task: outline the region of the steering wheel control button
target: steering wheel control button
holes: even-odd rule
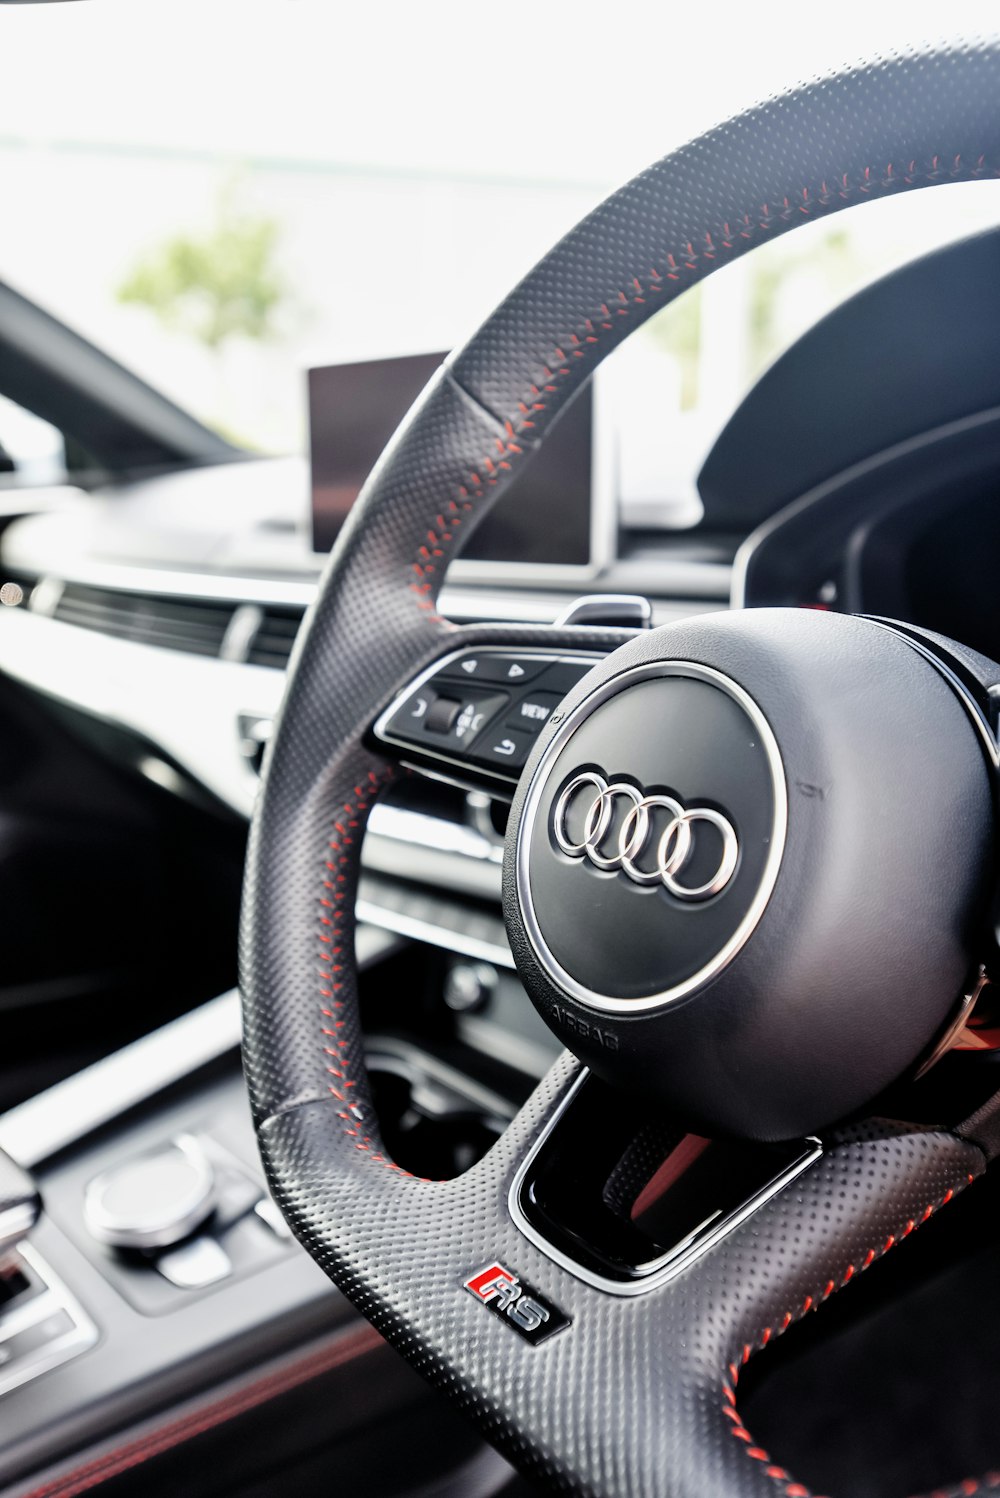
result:
[[[505,724],[482,735],[475,745],[471,756],[474,761],[489,768],[500,767],[509,770],[520,770],[525,764],[534,742],[535,736]]]
[[[213,1167],[196,1138],[184,1134],[162,1148],[133,1158],[91,1180],[84,1197],[84,1218],[91,1235],[101,1243],[118,1248],[145,1251],[168,1247],[181,1242],[204,1224],[216,1206],[216,1182]]]
[[[429,688],[418,689],[400,706],[389,721],[386,732],[397,739],[432,752],[439,750],[451,756],[464,755],[474,739],[505,709],[510,699],[506,693],[464,689],[456,682],[447,682],[440,694]]]
[[[446,734],[450,732],[462,708],[462,702],[456,699],[442,696],[436,699],[423,717],[422,726],[424,731]]]
[[[526,684],[538,675],[547,665],[547,661],[530,655],[484,654],[468,656],[450,664],[442,674],[462,679],[472,678],[491,683],[502,683],[516,687]]]
[[[679,663],[635,670],[614,679],[570,715],[552,740],[529,792],[519,836],[519,879],[529,938],[544,968],[563,992],[590,1008],[620,1014],[660,1008],[708,983],[748,936],[773,885],[783,840],[784,806],[780,763],[768,727],[745,693],[718,673]],[[535,694],[523,702],[547,713],[558,699]]]
[[[429,687],[423,687],[410,695],[390,718],[385,730],[392,735],[402,738],[411,739],[418,738],[426,726],[428,716],[436,702],[437,693]]]
[[[373,726],[377,738],[403,748],[418,750],[425,760],[446,762],[465,769],[473,785],[483,771],[490,781],[516,782],[530,754],[532,744],[556,712],[564,696],[602,659],[590,651],[562,656],[547,652],[517,652],[488,647],[482,650],[461,652],[424,672]]]
[[[464,752],[476,737],[505,706],[508,700],[505,695],[489,695],[481,693],[473,693],[467,695],[461,702],[449,729],[442,735],[453,751]]]
[[[524,734],[517,728],[511,728],[506,724],[501,724],[499,728],[493,728],[478,739],[472,751],[473,762],[484,765],[489,770],[497,769],[510,771],[523,769],[534,742],[534,734]]]
[[[537,736],[561,700],[560,694],[530,692],[517,699],[507,720],[510,724]]]

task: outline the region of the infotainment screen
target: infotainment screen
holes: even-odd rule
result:
[[[391,435],[444,358],[442,353],[327,366],[309,371],[309,400],[313,550],[326,553],[332,546],[368,474]],[[512,563],[588,569],[595,564],[593,451],[594,447],[593,398],[589,384],[570,406],[538,453],[526,459],[521,473],[463,549],[460,561],[499,565]]]

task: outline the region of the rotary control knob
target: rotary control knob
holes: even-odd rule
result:
[[[213,1166],[196,1138],[181,1134],[167,1145],[135,1157],[95,1177],[86,1188],[83,1217],[92,1236],[101,1243],[120,1248],[145,1251],[166,1248],[186,1238],[202,1226],[215,1208],[217,1193]]]

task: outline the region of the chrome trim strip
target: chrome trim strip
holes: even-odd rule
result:
[[[235,989],[194,1009],[0,1115],[0,1146],[25,1169],[31,1170],[96,1129],[218,1059],[239,1049],[242,1032],[239,993]],[[356,931],[358,965],[362,969],[377,961],[394,945],[382,931],[362,925]]]
[[[39,1211],[37,1198],[30,1203],[18,1203],[0,1212],[0,1255],[4,1254],[14,1245],[24,1238],[37,1221]]]
[[[6,1304],[0,1316],[0,1343],[13,1336],[59,1309],[59,1302],[50,1294],[47,1284],[45,1289],[26,1299],[18,1296],[12,1301]],[[25,1248],[12,1255],[5,1261],[9,1264],[20,1258],[25,1263],[32,1251],[26,1244]],[[42,1314],[38,1315],[41,1307]]]
[[[0,1119],[0,1146],[25,1168],[30,1170],[85,1135],[240,1045],[240,1000],[235,989],[182,1016],[9,1110]]]
[[[318,581],[312,577],[279,579],[213,571],[200,572],[130,563],[106,562],[83,556],[74,558],[65,567],[53,569],[51,561],[42,574],[44,580],[49,572],[62,584],[69,582],[117,591],[187,597],[207,601],[307,609],[318,594]],[[13,555],[10,561],[11,567],[18,571],[26,570],[28,556]]]
[[[33,1272],[48,1288],[45,1292],[25,1304],[23,1319],[19,1313],[16,1323],[0,1317],[0,1338],[16,1334],[61,1311],[66,1313],[73,1324],[71,1328],[55,1339],[5,1367],[0,1363],[0,1395],[28,1382],[92,1347],[99,1340],[97,1327],[63,1283],[34,1249],[26,1245],[17,1250],[20,1256]]]
[[[589,1270],[556,1248],[526,1217],[520,1204],[521,1189],[539,1152],[590,1075],[588,1068],[583,1068],[579,1076],[555,1110],[516,1173],[508,1194],[508,1212],[517,1229],[554,1263],[596,1289],[621,1297],[635,1297],[659,1288],[686,1270],[815,1163],[823,1154],[823,1145],[818,1138],[808,1137],[802,1154],[738,1209],[710,1226],[703,1224],[668,1252],[652,1262],[648,1273],[635,1281],[618,1281]]]
[[[510,949],[506,944],[500,945],[381,906],[367,900],[359,899],[355,908],[358,920],[404,937],[475,959],[513,970],[515,965]]]
[[[397,842],[455,854],[464,858],[501,864],[503,860],[503,843],[490,841],[473,827],[380,801],[372,808],[366,831],[370,834]]]
[[[318,576],[273,579],[243,573],[193,572],[128,563],[101,562],[79,556],[55,573],[50,560],[32,560],[27,553],[9,558],[11,570],[39,576],[35,587],[46,590],[32,609],[43,615],[51,613],[66,582],[125,592],[174,596],[262,608],[271,607],[308,608],[319,594]],[[594,584],[599,578],[586,568],[510,565],[496,582],[490,564],[458,561],[453,564],[439,600],[440,612],[457,621],[475,620],[551,624],[578,594],[580,583]],[[707,607],[725,607],[731,570],[724,564],[662,559],[654,564],[658,588],[653,614],[660,619],[683,617]],[[647,585],[652,579],[642,572],[641,581]]]
[[[108,723],[127,729],[160,749],[202,785],[243,816],[251,815],[260,780],[241,750],[240,718],[275,718],[285,686],[285,674],[271,669],[168,650],[83,629],[22,609],[0,610],[0,670],[24,685]]]
[[[368,829],[362,847],[362,875],[384,875],[394,881],[411,881],[431,889],[447,891],[464,898],[475,897],[500,905],[502,879],[502,860],[474,850],[471,845],[465,850],[451,849],[443,850],[434,845],[439,840],[433,835],[423,844],[393,836],[391,830],[384,834]],[[430,818],[433,827],[454,828],[453,823]],[[441,841],[448,837],[444,830]]]
[[[761,709],[743,688],[717,670],[688,661],[667,661],[626,670],[597,688],[570,712],[556,731],[535,768],[517,831],[515,862],[517,894],[525,928],[536,957],[557,987],[591,1010],[616,1014],[635,1014],[672,1004],[705,985],[731,962],[755,930],[773,891],[784,851],[787,827],[787,790],[781,757],[776,739]],[[598,994],[585,987],[563,968],[548,947],[535,916],[530,885],[529,841],[550,768],[579,725],[597,708],[637,681],[675,675],[703,681],[722,689],[740,705],[758,731],[770,768],[775,808],[772,840],[759,886],[748,911],[731,937],[708,964],[688,979],[660,993],[637,999]]]
[[[473,774],[461,775],[402,756],[399,764],[404,768],[434,781],[464,792],[480,791],[497,801],[511,802],[516,788],[516,782],[506,780],[501,783],[498,778],[496,785],[487,786],[476,781]],[[483,770],[482,775],[490,776],[489,771]],[[474,767],[477,774],[479,767]]]
[[[960,418],[906,439],[880,452],[861,460],[827,479],[785,505],[758,525],[745,539],[737,550],[731,570],[730,608],[735,610],[753,606],[746,594],[750,566],[755,553],[765,545],[789,522],[828,500],[842,488],[920,451],[957,436],[996,424],[1000,416],[1000,408],[994,407]]]
[[[51,573],[51,561],[33,563],[29,553],[11,557],[11,569],[39,573],[37,588],[58,589],[56,600],[67,582],[124,592],[176,596],[262,608],[281,607],[308,609],[319,594],[318,575],[325,558],[315,558],[316,575],[282,578],[271,578],[233,572],[194,572],[132,563],[102,562],[82,555],[55,573]],[[529,588],[477,586],[475,567],[488,564],[467,563],[468,573],[458,577],[459,587],[446,586],[439,599],[442,611],[455,618],[494,618],[512,621],[551,622],[566,602],[561,580],[568,572],[573,583],[593,579],[588,569],[562,569],[540,566],[529,574],[520,563],[503,580],[535,585]],[[48,603],[37,611],[50,614],[52,605]]]

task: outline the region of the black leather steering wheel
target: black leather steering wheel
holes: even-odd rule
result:
[[[511,1179],[581,1071],[566,1052],[487,1156],[459,1179],[430,1183],[399,1169],[381,1144],[366,1079],[353,951],[354,901],[366,814],[398,766],[370,735],[375,716],[430,663],[460,646],[561,644],[617,651],[594,675],[603,681],[648,659],[697,661],[745,682],[775,728],[790,788],[803,785],[797,762],[816,750],[796,739],[811,710],[803,663],[782,622],[749,626],[750,615],[662,630],[637,643],[621,632],[448,625],[435,606],[447,563],[601,359],[658,308],[729,260],[800,224],[879,196],[1000,175],[1000,45],[991,41],[877,59],[769,100],[671,154],[609,198],[544,258],[436,378],[375,469],[331,557],[319,598],[299,643],[253,826],[247,873],[242,950],[246,1065],[260,1146],[274,1192],[300,1240],[349,1298],[421,1372],[452,1395],[519,1466],[562,1490],[599,1495],[807,1495],[807,1490],[745,1429],[737,1401],[740,1370],[750,1357],[904,1240],[981,1174],[991,1151],[986,1134],[903,1125],[857,1125],[828,1134],[823,1158],[675,1278],[641,1296],[616,1296],[585,1282],[524,1236],[507,1211]],[[875,675],[904,678],[941,724],[942,751],[919,768],[951,783],[965,846],[953,872],[963,921],[985,897],[994,831],[982,749],[951,689],[901,638],[860,620],[816,623],[826,679],[840,683],[870,657]],[[829,1104],[823,1124],[856,1108],[916,1056],[950,1012],[970,948],[965,932],[953,951],[928,937],[935,988],[894,1050],[895,1025],[881,1024],[886,1056]],[[571,1320],[567,1329],[536,1347],[518,1338],[463,1288],[471,1273],[490,1263],[508,1264]],[[795,913],[782,890],[809,884],[809,861],[795,840],[818,803],[802,794],[789,805],[789,839],[775,897],[732,971],[753,982],[757,949]],[[506,900],[515,955],[536,998],[548,983],[519,926],[519,895],[510,875]],[[516,829],[527,789],[558,728],[544,731],[526,769],[511,821]],[[908,859],[922,879],[947,844],[934,830]],[[780,1138],[809,1111],[802,1096],[758,1132]],[[923,901],[898,941],[918,949],[935,906]],[[699,1003],[676,1006],[696,1047]],[[746,1097],[721,1122],[746,1133]],[[570,710],[594,690],[590,677],[569,695]],[[736,1073],[718,1081],[719,1096],[738,1096]],[[827,935],[849,964],[845,927]],[[985,686],[1000,679],[1000,669],[978,662]],[[786,666],[796,713],[781,705]],[[820,919],[812,905],[799,904],[802,922]]]

